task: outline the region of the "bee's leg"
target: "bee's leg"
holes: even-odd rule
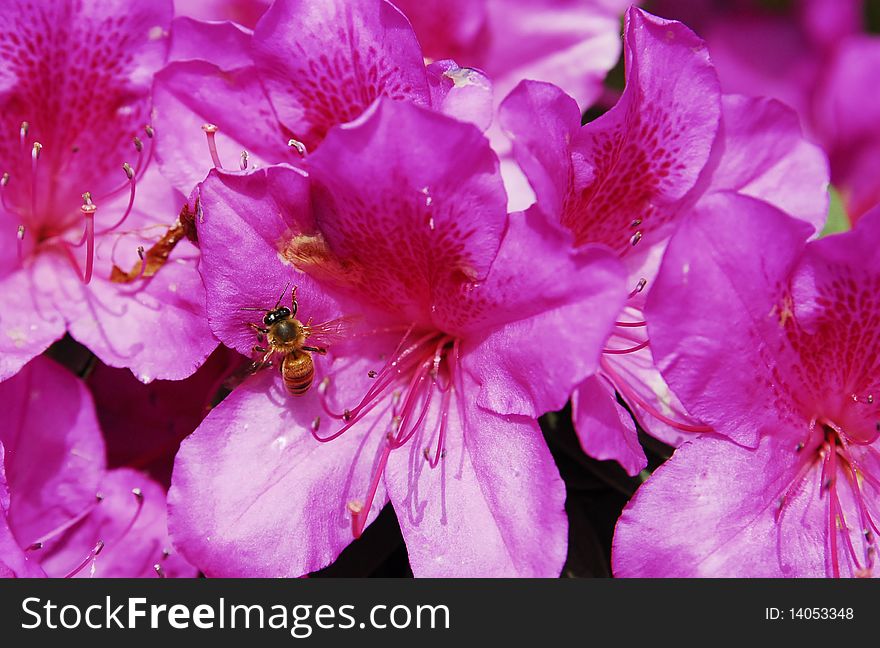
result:
[[[269,329],[254,323],[248,323],[248,326],[254,330],[257,334],[257,338],[259,342],[262,342],[265,336],[269,331]]]
[[[268,348],[257,345],[253,347],[253,351],[259,353],[264,353],[268,352]]]
[[[297,286],[294,286],[291,292],[291,313],[292,317],[296,317],[298,309],[298,303],[296,297],[297,290]]]
[[[303,346],[302,349],[306,351],[317,353],[323,355],[327,353],[327,349],[326,348],[306,346]]]

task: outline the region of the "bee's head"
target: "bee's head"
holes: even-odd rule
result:
[[[264,325],[271,326],[278,322],[288,318],[291,316],[291,311],[286,307],[280,307],[266,313],[263,319]]]

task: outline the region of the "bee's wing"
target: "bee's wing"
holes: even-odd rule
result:
[[[357,316],[346,316],[313,325],[307,325],[305,329],[309,345],[321,345],[328,346],[340,341],[354,337],[357,333],[357,328],[361,318]]]

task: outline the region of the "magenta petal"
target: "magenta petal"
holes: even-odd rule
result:
[[[250,55],[252,34],[230,23],[204,23],[180,18],[173,25],[172,63],[155,76],[153,122],[157,130],[157,156],[163,173],[180,190],[188,194],[214,165],[202,127],[207,122],[220,128],[215,138],[219,159],[227,168],[240,169],[242,150],[247,151],[249,167],[283,161],[294,157],[287,145],[289,137],[284,134],[260,82]]]
[[[637,221],[643,238],[655,240],[664,236],[680,202],[694,186],[709,157],[720,124],[721,100],[719,83],[703,41],[681,23],[662,20],[633,7],[627,15],[625,42],[627,85],[618,103],[606,114],[583,127],[572,145],[572,151],[595,168],[590,177],[573,181],[562,222],[574,232],[576,242],[603,242],[621,252],[629,249],[633,222]]]
[[[614,387],[601,376],[592,376],[578,386],[572,397],[572,412],[575,429],[584,452],[595,459],[616,461],[631,475],[636,475],[647,466],[647,458],[639,443],[637,432],[632,417],[617,401]]]
[[[576,101],[552,84],[523,80],[504,100],[499,107],[499,121],[512,141],[514,156],[528,179],[536,195],[539,208],[551,217],[562,214],[570,183],[576,166],[583,176],[591,174],[592,170],[581,157],[573,158],[570,149],[572,139],[576,137],[581,127],[581,113]]]
[[[379,97],[384,96],[428,105],[430,100],[423,59],[417,40],[406,18],[390,3],[383,0],[330,0],[316,4],[305,0],[279,0],[273,4],[257,25],[254,37],[254,54],[260,76],[281,122],[311,150],[315,149],[333,125],[354,120]]]
[[[711,186],[706,192],[727,190],[758,198],[776,206],[790,215],[812,224],[818,232],[824,224],[828,208],[828,163],[822,151],[803,137],[796,112],[779,102],[769,99],[727,95],[722,98],[724,124],[723,147],[719,165],[712,174]]]
[[[452,307],[459,285],[484,279],[497,252],[506,223],[506,199],[496,156],[481,132],[473,126],[414,105],[382,99],[358,122],[334,130],[309,160],[314,193],[315,222],[341,270],[334,278],[351,292],[371,295],[370,302],[411,321],[428,322],[432,316],[432,307]],[[328,274],[327,267],[315,264],[314,271]]]
[[[196,577],[197,570],[184,561],[172,548],[167,534],[165,492],[160,486],[143,474],[126,467],[106,473],[100,485],[102,501],[87,518],[64,535],[61,543],[41,551],[41,565],[51,577],[60,577],[68,573],[84,559],[99,541],[105,544],[94,562],[78,573],[78,577],[131,578],[158,577],[154,565],[160,565],[162,574],[167,577]]]
[[[63,336],[66,323],[54,308],[51,295],[44,292],[44,286],[53,280],[54,267],[42,257],[38,257],[34,264],[20,270],[0,276],[0,342],[0,381],[11,377],[33,358],[49,347],[51,343]]]
[[[7,518],[10,506],[10,498],[6,479],[4,463],[5,459],[5,447],[0,441],[0,578],[45,577],[45,573],[34,559],[24,551],[15,538],[9,526]]]
[[[250,379],[210,413],[197,431],[183,442],[176,461],[169,498],[170,528],[174,543],[184,556],[210,576],[296,577],[327,566],[353,539],[347,503],[364,497],[384,435],[384,420],[380,430],[377,416],[369,415],[362,423],[325,445],[313,439],[310,429],[314,417],[322,412],[315,389],[295,399],[285,392],[275,372],[266,371]],[[369,517],[373,520],[387,500],[381,485]]]
[[[473,68],[459,67],[453,60],[441,60],[430,64],[427,68],[428,81],[431,94],[431,103],[434,109],[462,121],[471,122],[481,130],[486,131],[492,121],[494,108],[491,82],[481,71]]]
[[[309,276],[295,271],[284,259],[283,253],[292,234],[302,231],[305,222],[310,220],[307,176],[301,170],[280,166],[247,173],[212,172],[201,186],[200,193],[202,216],[196,221],[202,254],[199,269],[206,287],[209,320],[212,330],[224,344],[246,355],[251,355],[257,334],[247,323],[260,323],[264,313],[258,309],[269,310],[280,297],[289,305],[291,290],[295,285],[301,310],[317,322],[327,321],[339,315],[337,308],[315,286]]]
[[[596,370],[601,350],[626,297],[624,270],[619,260],[604,247],[589,246],[577,251],[571,249],[570,236],[535,212],[511,214],[509,227],[487,281],[462,295],[455,303],[460,312],[461,325],[471,336],[464,365],[480,386],[478,401],[480,405],[500,414],[519,414],[536,417],[547,411],[561,408],[576,385]],[[448,313],[443,319],[448,323],[456,322],[456,313]],[[523,273],[523,259],[529,259],[529,272]]]
[[[451,404],[444,455],[435,468],[431,468],[424,453],[432,457],[437,440],[430,432],[423,432],[402,448],[391,452],[385,482],[403,534],[414,575],[421,577],[557,577],[565,559],[567,540],[567,521],[564,510],[565,488],[535,421],[517,417],[503,417],[474,406],[466,396]],[[425,429],[436,434],[434,410]],[[464,388],[473,389],[468,380]]]
[[[826,577],[823,539],[826,527],[826,497],[820,501],[821,470],[810,470],[804,483],[790,491],[798,475],[798,454],[793,440],[782,436],[765,437],[758,448],[750,450],[718,438],[704,436],[682,446],[669,461],[657,470],[639,490],[618,521],[613,542],[612,563],[615,576],[620,577]],[[781,498],[788,493],[785,514],[777,521]],[[858,519],[857,511],[846,510],[847,518]]]
[[[9,524],[22,546],[26,547],[54,529],[70,521],[95,502],[95,498],[104,469],[104,447],[90,395],[82,383],[65,369],[45,357],[38,357],[11,379],[0,384],[0,400],[5,406],[5,424],[0,427],[0,440],[5,448],[5,464],[7,484],[12,496],[8,514]]]
[[[789,314],[780,302],[787,289],[789,275],[813,227],[790,217],[767,204],[738,194],[718,193],[701,200],[670,242],[662,267],[648,299],[646,310],[649,336],[656,364],[675,393],[693,416],[740,443],[755,446],[762,431],[775,429],[781,420],[800,421],[796,397],[802,385],[795,374],[779,372],[777,365],[793,367],[798,363],[783,343],[783,326]]]

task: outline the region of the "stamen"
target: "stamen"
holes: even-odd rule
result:
[[[632,353],[639,351],[645,348],[649,345],[649,340],[647,340],[633,347],[622,349],[603,349],[603,353],[607,354],[616,355],[620,355]]]
[[[308,153],[307,148],[304,143],[300,141],[293,138],[288,139],[288,146],[295,149],[300,156],[300,157],[305,158]]]
[[[102,235],[113,231],[120,227],[126,220],[129,216],[132,210],[135,199],[136,191],[136,184],[135,173],[131,166],[126,162],[122,166],[124,172],[128,180],[130,187],[130,193],[128,205],[122,217],[114,224],[97,232],[97,235]]]
[[[247,150],[243,150],[240,155],[240,168],[242,171],[248,169],[248,158],[249,158]]]
[[[383,474],[392,448],[390,444],[386,444],[380,457],[378,465],[373,474],[364,505],[358,501],[349,502],[348,508],[352,516],[352,534],[355,539],[359,538],[364,530],[369,513],[378,488],[379,482]]]
[[[38,163],[42,148],[42,144],[38,142],[34,142],[32,149],[32,166],[31,189],[31,212],[34,216],[37,212],[36,206],[37,194],[37,181],[38,177],[37,172]]]
[[[79,513],[70,519],[40,537],[29,545],[25,551],[34,551],[42,549],[49,540],[61,535],[84,519],[89,516],[94,509],[104,500],[103,495],[96,494],[95,500]]]
[[[629,293],[628,298],[631,298],[642,291],[645,287],[647,283],[647,279],[641,278],[638,282],[635,288]]]
[[[142,490],[139,488],[134,488],[130,491],[136,500],[136,509],[134,514],[129,522],[124,529],[116,539],[116,543],[122,540],[132,529],[136,523],[142,511],[144,504],[144,498]]]
[[[632,236],[629,241],[631,245],[632,246],[633,246],[637,245],[642,238],[642,236],[643,236],[641,231],[636,231]]]
[[[153,565],[153,569],[159,578],[164,578],[166,577],[163,569],[161,565],[162,564],[157,563]]]
[[[104,547],[104,542],[99,540],[83,561],[75,568],[63,577],[66,578],[71,578],[75,576],[91,562],[94,569],[94,562],[103,549]]]
[[[25,227],[23,224],[19,224],[17,230],[17,247],[18,257],[19,263],[22,263],[24,254],[23,251],[23,244],[25,233]]]
[[[3,207],[7,212],[14,212],[13,208],[10,205],[7,201],[6,196],[5,187],[9,184],[10,176],[9,172],[4,172],[0,178],[0,200]]]
[[[222,169],[223,167],[219,157],[216,145],[215,136],[216,133],[219,129],[215,124],[207,123],[202,126],[202,129],[206,134],[209,151],[215,168]]]
[[[630,401],[643,409],[654,418],[668,425],[684,432],[704,433],[713,431],[711,427],[698,425],[693,425],[682,423],[666,416],[659,411],[644,399],[619,376],[611,367],[610,363],[603,358],[600,362],[603,371],[611,381],[614,386],[621,394],[625,400]]]
[[[95,240],[94,225],[95,213],[97,209],[96,205],[92,202],[89,192],[83,194],[84,201],[81,210],[86,222],[84,234],[84,238],[87,246],[86,251],[86,263],[85,272],[82,278],[83,284],[89,284],[92,276],[94,259]]]
[[[20,128],[20,145],[22,153],[26,147],[26,141],[29,129],[29,123],[26,121],[22,121]]]

